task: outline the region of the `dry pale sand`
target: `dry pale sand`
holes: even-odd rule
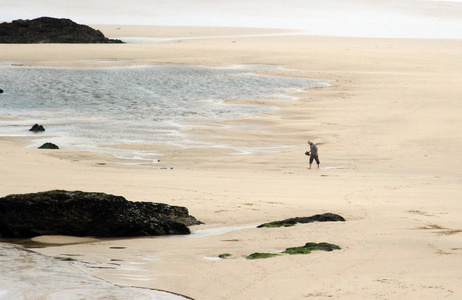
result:
[[[190,236],[125,239],[65,239],[70,245],[62,245],[62,237],[38,237],[34,241],[54,245],[37,251],[48,255],[71,256],[80,260],[75,265],[110,282],[172,291],[198,299],[297,299],[312,298],[365,299],[460,299],[462,295],[462,230],[461,147],[462,40],[355,39],[294,35],[290,36],[237,37],[179,40],[157,43],[114,45],[0,45],[0,61],[32,65],[69,66],[91,66],[157,64],[180,64],[222,66],[237,64],[274,64],[284,66],[277,74],[334,80],[331,87],[307,91],[298,101],[248,101],[278,106],[279,110],[244,120],[225,122],[193,131],[212,141],[224,140],[235,145],[255,147],[277,145],[291,146],[278,153],[251,155],[233,155],[221,148],[181,149],[164,146],[155,149],[164,154],[159,165],[153,167],[120,165],[112,157],[82,152],[36,150],[25,147],[28,141],[15,138],[1,138],[0,166],[1,195],[59,189],[97,191],[121,195],[129,200],[152,201],[189,207],[190,213],[207,224],[191,228],[197,232]],[[274,252],[308,242],[327,242],[340,245],[343,250],[246,261],[243,256],[256,252]],[[347,222],[300,224],[289,228],[256,229],[253,224],[325,212],[339,213],[346,218]],[[210,31],[199,28],[150,27],[141,29],[142,36],[159,37],[213,36]],[[306,142],[309,138],[319,145],[322,170],[307,170]],[[107,36],[117,37],[120,30],[135,37],[137,28],[110,27],[103,28]],[[228,129],[228,124],[248,124],[265,126],[255,131]],[[213,259],[224,252],[232,254],[231,259]],[[261,33],[248,30],[244,34]]]

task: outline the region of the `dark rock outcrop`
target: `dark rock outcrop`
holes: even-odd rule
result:
[[[325,214],[320,214],[314,215],[310,217],[297,217],[292,219],[298,223],[302,223],[321,222],[328,222],[345,221],[345,219],[341,216],[337,214],[329,213],[323,213]]]
[[[0,24],[0,43],[123,43],[123,41],[106,38],[102,32],[85,25],[78,24],[68,19],[62,19],[47,17],[42,17],[31,20],[15,20],[10,23],[5,22]]]
[[[59,147],[55,144],[47,142],[48,143],[46,143],[41,146],[37,148],[39,149],[59,149]]]
[[[43,125],[35,124],[35,126],[34,124],[30,130],[29,128],[29,131],[38,132],[45,131],[45,127],[44,129]]]
[[[54,190],[40,193],[11,195],[0,198],[0,237],[26,238],[41,235],[62,235],[108,237],[122,237],[177,234],[190,234],[188,226],[201,223],[189,214],[185,207],[171,206],[166,204],[146,202],[135,202],[127,201],[124,197],[101,193],[92,193],[77,191]]]
[[[259,225],[257,228],[268,227],[288,227],[293,226],[298,223],[309,223],[318,221],[319,222],[328,222],[341,221],[345,221],[345,219],[341,216],[336,214],[330,213],[323,213],[325,214],[320,214],[314,215],[310,217],[298,217],[287,219],[280,221],[276,221]]]
[[[3,89],[0,89],[0,94],[4,92]]]

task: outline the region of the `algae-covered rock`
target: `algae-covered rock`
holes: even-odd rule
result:
[[[257,227],[257,228],[261,228],[284,227],[288,227],[293,226],[298,223],[302,223],[321,222],[326,222],[345,221],[345,219],[341,216],[336,214],[330,213],[326,213],[322,214],[319,214],[308,217],[299,217],[291,218],[280,221],[276,221],[262,224],[258,226]]]
[[[298,223],[302,223],[321,222],[330,222],[345,221],[345,219],[341,216],[337,214],[329,213],[323,213],[325,214],[320,214],[314,215],[310,217],[297,217],[293,219]]]
[[[261,228],[263,227],[267,228],[280,227],[289,227],[293,226],[298,223],[295,220],[291,219],[285,219],[287,220],[277,221],[262,224],[257,227],[257,228]]]
[[[232,256],[232,254],[228,253],[222,253],[224,254],[220,254],[218,257],[222,259],[224,259],[228,258]]]
[[[342,249],[338,246],[333,244],[323,242],[321,243],[316,243],[310,242],[303,245],[305,246],[299,247],[294,247],[288,248],[282,253],[289,254],[308,254],[312,252],[313,251],[329,251],[338,250]]]
[[[269,253],[255,253],[248,255],[246,258],[251,260],[256,259],[268,258],[278,256],[281,254]]]

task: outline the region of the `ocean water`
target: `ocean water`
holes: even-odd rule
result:
[[[0,135],[9,136],[27,136],[34,137],[33,147],[39,146],[45,142],[52,142],[64,149],[98,151],[126,158],[138,158],[149,157],[153,154],[116,149],[115,145],[148,144],[168,144],[182,147],[207,146],[196,141],[194,136],[182,134],[180,130],[194,127],[201,123],[241,118],[275,109],[271,107],[253,105],[229,104],[232,100],[255,99],[279,99],[292,102],[296,94],[313,87],[327,85],[325,81],[308,79],[259,75],[255,72],[274,70],[277,66],[253,66],[217,68],[183,66],[163,66],[108,68],[49,68],[6,66],[0,67],[0,85],[5,91],[0,97],[0,115],[14,119],[0,121]],[[35,123],[43,124],[46,129],[44,133],[35,134],[27,130]],[[256,128],[249,127],[242,130],[251,130]]]
[[[462,1],[458,0],[293,0],[289,1],[279,0],[232,0],[216,0],[212,1],[192,0],[120,0],[116,2],[109,0],[90,0],[68,1],[44,0],[1,0],[0,20],[8,21],[46,16],[71,18],[77,22],[88,24],[126,24],[149,25],[250,27],[299,29],[315,35],[403,38],[462,38]]]

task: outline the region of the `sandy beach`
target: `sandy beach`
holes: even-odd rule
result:
[[[279,109],[244,119],[218,122],[186,132],[217,144],[221,141],[244,147],[287,146],[277,153],[237,155],[223,148],[181,148],[165,145],[154,147],[162,156],[161,163],[152,166],[120,164],[116,158],[102,154],[62,149],[58,151],[29,148],[27,138],[1,137],[0,158],[0,196],[57,189],[104,192],[123,196],[132,201],[151,201],[183,206],[206,225],[193,226],[191,236],[118,239],[82,239],[67,237],[36,237],[33,241],[45,246],[33,250],[46,255],[75,258],[74,266],[111,283],[170,291],[196,299],[443,299],[460,299],[462,295],[462,231],[461,146],[462,40],[426,39],[389,39],[312,36],[301,34],[280,35],[284,30],[193,27],[94,25],[109,37],[172,38],[168,41],[103,45],[12,45],[0,44],[0,62],[30,66],[81,67],[152,65],[182,65],[219,66],[261,64],[283,66],[272,75],[330,80],[331,86],[307,90],[295,101],[269,100],[250,100],[238,102],[275,106]],[[289,247],[301,246],[308,242],[327,242],[340,246],[342,250],[250,260],[243,257],[255,252],[278,252]],[[341,214],[347,222],[299,224],[293,227],[256,229],[257,224],[289,218],[308,216],[327,212]],[[307,139],[314,141],[319,147],[321,169],[308,170]],[[243,130],[226,125],[248,125],[263,129]],[[216,259],[222,253],[233,254],[229,259]],[[155,146],[137,145],[141,149]]]

